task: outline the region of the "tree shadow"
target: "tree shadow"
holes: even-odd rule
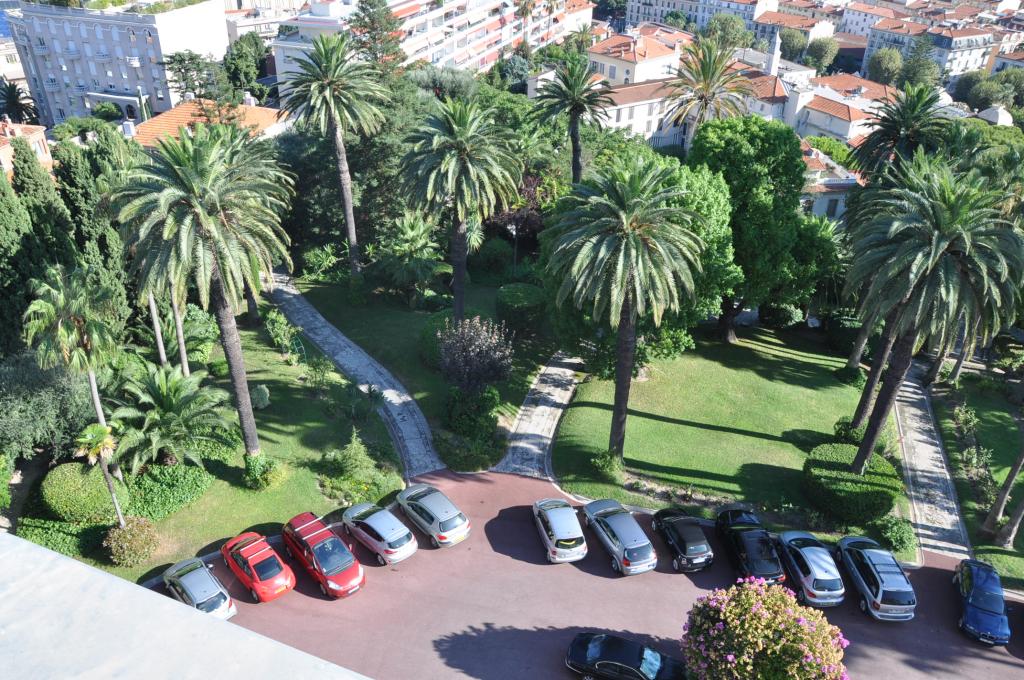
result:
[[[172,566],[175,563],[170,562],[153,567],[142,574],[137,578],[135,582],[140,585],[145,584],[149,581],[159,579],[168,568]],[[160,587],[161,592],[163,591],[163,587],[161,584]]]
[[[221,460],[211,459],[205,459],[203,462],[205,470],[217,478],[236,488],[248,488],[244,482],[244,468]]]

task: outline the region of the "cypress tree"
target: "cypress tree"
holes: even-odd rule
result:
[[[53,263],[73,264],[76,256],[74,228],[69,211],[63,202],[49,173],[40,165],[34,152],[23,137],[17,137],[12,142],[13,152],[13,176],[12,186],[28,213],[36,239],[44,245]],[[42,275],[40,270],[35,276]]]
[[[8,356],[21,347],[22,316],[29,302],[29,281],[32,276],[41,274],[45,267],[45,262],[39,260],[46,254],[34,244],[31,221],[27,212],[8,182],[5,173],[0,170],[0,357]]]

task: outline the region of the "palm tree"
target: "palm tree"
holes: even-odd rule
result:
[[[668,86],[669,90],[668,100],[671,119],[677,123],[692,118],[693,124],[690,134],[694,134],[699,126],[708,120],[746,114],[747,108],[747,98],[754,94],[748,79],[740,71],[730,68],[734,61],[732,50],[713,39],[701,38],[686,47],[683,52],[680,65]]]
[[[483,220],[492,214],[498,205],[508,205],[516,196],[522,173],[522,162],[514,152],[516,141],[512,131],[495,123],[489,110],[472,101],[446,99],[408,139],[412,147],[403,160],[406,183],[416,202],[427,211],[438,213],[450,210],[454,220],[451,245],[451,257],[454,269],[453,286],[454,299],[453,314],[456,321],[461,321],[464,316],[467,245],[467,225],[472,220]]]
[[[531,24],[531,20],[536,4],[536,0],[516,0],[516,8],[515,13],[523,22],[523,41],[529,49],[530,45],[529,42],[530,38],[529,31]]]
[[[345,215],[351,274],[359,273],[360,261],[352,194],[352,185],[344,137],[346,133],[372,134],[378,129],[384,118],[379,106],[388,101],[387,91],[376,68],[370,63],[360,60],[354,45],[346,34],[323,34],[315,38],[308,56],[295,57],[294,63],[295,71],[288,75],[284,108],[311,123],[323,134],[331,135],[334,142],[338,175]]]
[[[112,199],[120,223],[132,231],[126,240],[139,254],[142,281],[179,281],[190,277],[195,284],[202,307],[207,308],[212,304],[220,331],[221,343],[230,371],[232,386],[247,456],[259,455],[260,446],[248,390],[246,373],[235,317],[235,305],[241,301],[245,284],[258,288],[261,274],[270,277],[275,260],[292,267],[287,250],[289,239],[279,223],[292,194],[292,179],[276,162],[271,147],[249,138],[248,133],[234,126],[196,124],[191,133],[182,130],[179,139],[169,138],[159,141],[151,163],[134,169],[125,185],[116,191]]]
[[[614,105],[610,95],[611,90],[606,80],[595,80],[587,62],[583,58],[571,60],[557,67],[553,79],[547,82],[541,87],[536,99],[536,113],[538,117],[552,119],[566,113],[569,118],[569,133],[572,149],[572,180],[575,185],[582,180],[582,151],[580,139],[580,123],[583,118],[599,124],[606,118],[606,109]]]
[[[963,317],[985,319],[990,332],[997,332],[1000,316],[1012,314],[1024,271],[1024,235],[1000,214],[1005,192],[992,188],[979,174],[956,172],[947,160],[927,156],[919,150],[911,160],[906,160],[899,169],[890,170],[879,185],[866,191],[865,206],[851,228],[855,254],[848,284],[858,289],[867,284],[866,300],[876,318],[888,317],[895,343],[853,469],[863,474],[907,371],[919,338],[947,333]]]
[[[426,288],[434,278],[443,274],[450,274],[452,270],[451,266],[443,262],[439,246],[434,240],[435,223],[422,214],[414,211],[406,211],[395,223],[395,234],[381,249],[383,253],[379,260],[380,267],[396,288],[410,291],[409,305],[413,307],[422,296]]]
[[[78,457],[85,457],[90,465],[95,465],[99,463],[106,482],[120,527],[124,528],[125,522],[111,476],[107,471],[117,445],[117,440],[112,434],[112,428],[103,423],[95,423],[86,427],[76,439],[77,448],[74,455]]]
[[[231,427],[220,412],[229,399],[228,392],[201,384],[206,374],[201,371],[186,377],[179,368],[150,366],[146,375],[129,381],[124,387],[124,397],[111,415],[124,426],[117,452],[119,456],[131,455],[131,467],[133,474],[143,465],[156,461],[172,466],[184,458],[202,467],[199,444],[205,441],[222,441],[220,434]]]
[[[634,367],[637,319],[650,314],[657,326],[666,310],[676,312],[682,299],[693,297],[695,273],[700,271],[701,241],[689,227],[700,218],[679,205],[683,195],[670,168],[635,158],[619,159],[588,182],[575,186],[557,223],[548,270],[560,283],[556,301],[561,305],[569,297],[578,310],[586,306],[595,322],[606,321],[617,334],[617,354],[614,403],[609,448],[622,458],[630,387]]]
[[[37,110],[28,93],[18,83],[1,80],[0,85],[0,116],[7,115],[12,122],[21,124],[35,122],[38,116]]]
[[[874,112],[875,126],[853,154],[858,167],[868,173],[879,173],[891,162],[898,166],[902,161],[910,158],[918,148],[932,149],[938,144],[948,123],[939,113],[939,91],[929,86],[908,84],[905,89],[883,104]]]
[[[565,39],[565,44],[574,48],[582,55],[594,44],[594,35],[589,24],[579,26],[568,34]]]
[[[107,424],[98,390],[96,371],[108,364],[117,350],[117,342],[105,317],[110,311],[115,293],[108,287],[89,283],[97,280],[85,266],[69,272],[61,265],[55,265],[46,270],[43,278],[32,282],[33,299],[24,315],[24,330],[27,345],[36,345],[36,358],[40,368],[49,369],[61,364],[71,371],[87,375],[98,424],[105,428]],[[124,527],[124,518],[117,500],[107,460],[100,456],[99,462],[115,507],[119,525]]]

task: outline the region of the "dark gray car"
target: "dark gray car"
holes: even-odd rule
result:
[[[634,575],[653,570],[657,567],[657,557],[652,544],[632,514],[617,501],[610,499],[592,501],[583,507],[585,522],[591,527],[611,557],[612,569],[624,575]]]
[[[176,599],[189,606],[224,620],[231,619],[237,612],[235,604],[224,587],[206,564],[197,558],[191,558],[176,563],[165,571],[162,578],[167,591]]]

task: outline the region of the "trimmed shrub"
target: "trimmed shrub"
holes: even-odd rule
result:
[[[615,451],[609,450],[600,453],[591,459],[591,463],[598,472],[608,481],[617,485],[622,485],[624,482],[624,468],[621,456]]]
[[[834,374],[839,381],[853,386],[861,390],[866,385],[866,372],[858,366],[851,369],[845,365],[835,370]]]
[[[379,465],[357,433],[353,431],[352,440],[341,450],[330,450],[323,455],[321,466],[323,471],[317,475],[324,496],[348,505],[364,502],[378,502],[393,492],[403,488],[403,479],[390,465]]]
[[[230,368],[226,359],[219,359],[208,363],[208,371],[211,376],[218,378],[224,378],[228,376],[230,372]]]
[[[469,265],[474,271],[485,273],[503,273],[507,267],[511,265],[513,257],[513,247],[509,242],[499,237],[492,237],[484,242],[476,253],[469,258]]]
[[[790,304],[772,305],[766,304],[760,306],[758,312],[760,324],[769,328],[782,329],[791,327],[804,322],[804,316],[801,310],[795,306]]]
[[[158,546],[158,536],[154,525],[150,520],[142,517],[126,517],[126,527],[115,526],[109,530],[103,542],[103,546],[109,551],[111,561],[118,566],[136,566],[143,563],[152,556]]]
[[[246,486],[255,490],[264,490],[276,485],[282,481],[286,475],[286,468],[277,461],[268,457],[264,454],[244,456],[245,470],[243,474],[243,481]]]
[[[216,433],[223,441],[196,440],[192,445],[196,450],[200,458],[205,461],[214,461],[226,463],[234,460],[242,445],[242,437],[237,427],[229,430],[222,430]],[[198,431],[197,434],[209,434],[204,431]]]
[[[160,520],[199,499],[213,482],[213,476],[196,465],[179,464],[172,466],[149,466],[144,473],[130,479],[130,485],[132,489],[130,514],[155,520]]]
[[[443,310],[450,308],[453,304],[453,295],[445,293],[439,293],[431,289],[427,289],[422,293],[421,304],[423,309],[431,312]]]
[[[804,463],[803,472],[803,486],[808,499],[821,510],[847,522],[863,526],[890,513],[897,499],[903,492],[903,480],[890,461],[879,455],[872,456],[867,470],[864,475],[858,475],[851,471],[850,466],[856,455],[858,448],[849,444],[824,444],[813,449]]]
[[[497,389],[491,385],[478,394],[469,394],[456,387],[449,388],[446,406],[446,424],[455,434],[475,439],[486,439],[492,437],[497,427],[497,408],[501,401]]]
[[[22,538],[54,551],[71,557],[92,556],[102,559],[102,542],[110,524],[77,524],[54,519],[24,515],[18,519],[16,534]]]
[[[839,442],[859,446],[862,441],[866,431],[866,424],[858,428],[851,428],[851,417],[843,416],[838,419],[834,425],[834,433]],[[874,453],[896,458],[899,452],[899,443],[897,431],[891,420],[886,422],[879,436]]]
[[[488,469],[500,461],[505,452],[505,448],[502,442],[498,442],[493,438],[480,438],[464,437],[454,433],[442,430],[434,432],[434,444],[439,455],[448,467],[459,472],[474,472]]]
[[[847,356],[851,353],[862,324],[855,316],[834,316],[826,320],[826,337],[828,346],[837,353]]]
[[[49,472],[43,481],[40,490],[42,500],[48,510],[56,517],[65,521],[86,524],[109,522],[116,520],[116,513],[101,470],[99,465],[89,466],[79,463],[67,463],[56,467]],[[125,485],[114,479],[114,488],[123,509],[129,506],[129,492]]]
[[[260,410],[267,408],[270,404],[270,397],[269,388],[263,384],[258,384],[251,388],[250,389],[250,398],[253,409]]]
[[[912,549],[916,541],[914,530],[911,521],[891,515],[887,515],[874,522],[871,527],[883,543],[887,544],[890,549],[898,552]]]
[[[278,349],[282,356],[286,356],[291,353],[293,340],[299,335],[301,329],[295,326],[288,321],[284,314],[277,309],[271,309],[265,316],[265,325],[273,343]]]
[[[831,625],[820,611],[799,605],[791,591],[779,585],[768,586],[762,579],[749,578],[727,589],[717,589],[696,601],[684,626],[682,646],[689,677],[695,680],[730,680],[798,678],[802,680],[846,680],[847,674],[842,660],[848,643],[837,626]]]
[[[546,302],[544,292],[540,287],[525,283],[512,283],[503,286],[498,290],[496,298],[496,312],[498,320],[503,323],[511,330],[520,332],[524,331],[537,332],[543,320]]]

